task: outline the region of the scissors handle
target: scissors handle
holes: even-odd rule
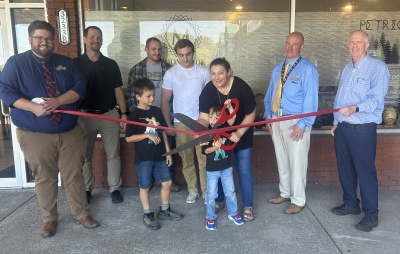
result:
[[[220,132],[222,133],[218,133],[214,139],[214,141],[215,141],[219,140],[221,136],[226,137],[228,140],[231,136],[232,135],[225,132]],[[235,141],[234,143],[228,146],[223,144],[221,144],[221,149],[226,150],[232,150],[237,144]]]
[[[219,125],[224,122],[232,118],[237,112],[239,108],[239,102],[236,98],[232,98],[230,103],[235,105],[234,110],[233,112],[227,115],[226,114],[226,110],[228,105],[226,104],[224,104],[223,108],[222,108],[220,117],[217,121],[218,126]]]

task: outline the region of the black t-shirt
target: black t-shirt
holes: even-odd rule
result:
[[[153,141],[149,139],[145,139],[135,143],[135,157],[134,161],[136,165],[137,164],[146,161],[158,161],[165,160],[165,157],[162,156],[166,151],[162,133],[162,130],[149,127],[127,124],[125,136],[129,137],[135,134],[151,133],[160,136],[161,142],[156,146]],[[161,126],[167,127],[167,125],[160,108],[153,106],[148,110],[144,110],[136,107],[129,116],[128,120],[148,124],[155,124]]]
[[[228,99],[236,98],[239,102],[239,108],[236,114],[236,119],[233,125],[240,125],[243,120],[245,116],[251,114],[254,110],[256,106],[256,103],[254,95],[249,85],[244,81],[240,78],[235,76],[230,90],[227,96],[219,93],[217,89],[211,81],[206,85],[201,94],[199,98],[199,110],[200,112],[208,114],[209,110],[212,106],[217,105],[223,106],[224,102]],[[253,135],[254,130],[251,126],[241,138],[235,148],[236,151],[247,149],[252,147]]]
[[[115,61],[102,55],[100,57],[95,63],[91,61],[85,53],[77,58],[74,59],[74,63],[85,78],[87,83],[87,93],[86,97],[78,108],[85,109],[99,110],[104,109],[113,109],[116,105],[115,88],[123,86],[123,84],[119,67]]]
[[[213,145],[214,140],[210,140],[212,141],[209,141],[208,145],[202,146],[202,150],[205,155],[206,154],[206,166],[206,171],[217,171],[226,169],[233,166],[235,162],[234,155],[234,150],[224,150],[220,148],[215,151],[212,153],[207,154],[205,152],[205,151],[208,147],[212,147]],[[222,138],[221,144],[228,145],[226,146],[233,145],[231,141],[225,137],[221,136],[220,141]],[[229,127],[229,124],[225,123],[223,123],[219,128]],[[208,128],[211,129],[211,127]]]

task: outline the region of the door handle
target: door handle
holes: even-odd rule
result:
[[[2,115],[6,116],[7,118],[9,115],[9,107],[1,100],[0,99],[1,104],[0,102],[1,107],[1,111]]]

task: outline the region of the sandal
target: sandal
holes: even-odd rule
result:
[[[247,222],[251,222],[254,221],[254,217],[253,210],[252,208],[246,208],[244,211],[243,216],[243,220]]]

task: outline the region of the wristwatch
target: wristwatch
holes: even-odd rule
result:
[[[355,112],[359,112],[359,107],[357,105],[356,110]]]

